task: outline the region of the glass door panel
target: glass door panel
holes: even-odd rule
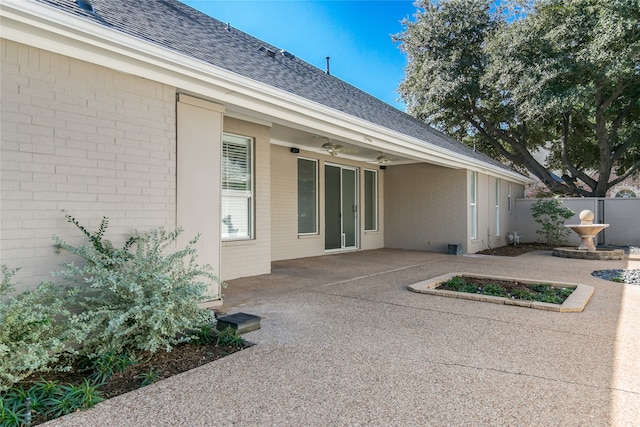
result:
[[[341,245],[341,191],[340,192],[341,171],[339,167],[325,165],[325,250],[340,249]]]
[[[356,196],[357,192],[356,185],[356,171],[351,169],[342,169],[342,210],[343,240],[342,248],[354,248],[357,244],[356,238],[357,232],[357,200]]]
[[[333,165],[325,165],[325,250],[356,248],[358,244],[358,191],[357,170]]]

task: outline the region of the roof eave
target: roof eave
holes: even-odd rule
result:
[[[299,96],[251,79],[153,43],[129,35],[83,18],[74,16],[47,5],[32,1],[24,2],[4,2],[0,4],[0,24],[3,38],[131,74],[154,80],[214,100],[232,108],[236,106],[245,111],[259,111],[262,115],[284,124],[292,124],[321,133],[331,134],[362,146],[367,146],[381,151],[396,152],[416,160],[452,168],[463,168],[490,174],[524,184],[531,182],[528,177],[474,158],[463,156],[428,142],[391,130]]]

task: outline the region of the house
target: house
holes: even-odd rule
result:
[[[385,247],[447,252],[450,244],[458,244],[468,254],[504,242],[514,222],[513,201],[522,196],[529,179],[427,126],[395,108],[280,49],[173,0],[26,0],[1,2],[1,93],[2,217],[0,243],[2,265],[21,268],[17,278],[28,286],[48,277],[65,258],[53,248],[52,233],[73,242],[79,235],[59,211],[64,209],[90,227],[96,227],[103,215],[109,217],[111,238],[158,226],[184,227],[184,240],[200,233],[199,262],[213,265],[224,280],[270,272],[271,261]],[[212,289],[212,300],[219,298],[217,287]]]

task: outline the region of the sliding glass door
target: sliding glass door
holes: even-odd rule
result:
[[[325,164],[325,250],[353,249],[358,247],[358,188],[357,169],[341,166]]]

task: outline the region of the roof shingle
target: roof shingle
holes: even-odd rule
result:
[[[240,75],[291,93],[350,115],[418,139],[448,150],[455,154],[476,159],[506,169],[504,165],[435,130],[431,127],[394,107],[294,56],[283,55],[280,49],[175,0],[91,0],[94,10],[94,14],[82,9],[72,0],[36,0],[72,14],[89,19],[127,34],[162,46]],[[277,54],[270,56],[261,51],[261,46]]]

